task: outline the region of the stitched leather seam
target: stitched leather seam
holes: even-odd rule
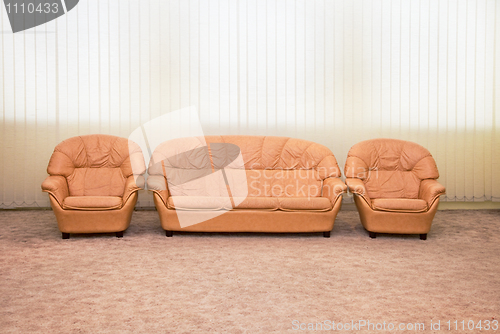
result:
[[[316,143],[312,142],[311,143],[305,150],[304,150],[302,154],[299,158],[298,160],[300,161],[310,147],[311,147]],[[313,169],[311,168],[305,168],[308,170]]]
[[[263,163],[263,147],[265,143],[267,136],[264,136],[261,147],[260,158],[260,163],[263,167],[264,164]]]
[[[279,163],[279,160],[282,160],[282,156],[284,149],[287,145],[288,143],[291,139],[290,136],[283,146],[281,150],[280,155],[278,161]]]

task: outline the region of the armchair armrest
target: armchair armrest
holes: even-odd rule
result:
[[[169,196],[169,193],[166,180],[164,176],[162,175],[149,175],[149,176],[147,180],[147,186],[149,191],[152,191],[160,196],[160,197],[166,206],[167,204],[167,200]]]
[[[341,195],[347,191],[347,187],[341,179],[334,177],[329,177],[324,180],[323,185],[322,197],[328,198],[331,202],[333,206],[337,200],[341,197]]]
[[[123,197],[123,203],[126,203],[129,197],[135,192],[136,192],[141,189],[144,189],[145,181],[143,176],[141,175],[132,175],[127,178],[125,186],[125,189]]]
[[[364,183],[361,179],[355,178],[347,178],[346,180],[347,188],[348,186],[350,192],[354,194],[359,196],[365,200],[367,204],[371,207],[371,200],[367,193],[367,191]]]
[[[42,191],[46,192],[53,196],[61,207],[62,207],[64,199],[69,196],[69,191],[66,179],[65,177],[57,175],[56,177],[51,175],[46,178],[41,185]]]
[[[421,181],[419,192],[419,198],[425,200],[430,208],[435,200],[445,193],[445,187],[440,184],[439,182],[434,179],[427,179]]]

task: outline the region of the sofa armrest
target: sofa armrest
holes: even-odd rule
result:
[[[322,197],[328,198],[331,202],[333,206],[340,197],[341,199],[341,195],[347,191],[347,187],[343,181],[339,178],[335,177],[329,177],[324,180],[323,184],[322,193]]]
[[[143,176],[141,175],[132,175],[127,178],[125,186],[125,189],[123,197],[123,203],[125,204],[131,195],[139,190],[144,189],[145,184],[145,180]]]
[[[430,208],[435,200],[445,193],[445,187],[443,186],[437,181],[433,179],[427,179],[421,181],[419,192],[419,198],[425,200]]]
[[[66,178],[62,176],[48,176],[43,182],[41,186],[42,191],[46,192],[53,196],[61,207],[62,207],[64,199],[69,196],[69,191],[67,183]]]
[[[153,192],[159,195],[164,204],[167,205],[167,200],[170,195],[168,190],[166,178],[162,175],[149,175],[147,182],[148,190]]]
[[[347,188],[348,186],[350,192],[363,198],[367,204],[371,207],[371,200],[367,193],[367,191],[364,183],[361,179],[355,178],[347,178],[346,180]]]

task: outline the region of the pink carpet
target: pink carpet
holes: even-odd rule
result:
[[[70,240],[62,240],[52,211],[0,211],[0,332],[5,333],[268,333],[307,332],[299,329],[320,323],[326,330],[331,322],[346,324],[386,324],[386,330],[375,331],[366,327],[345,332],[390,332],[387,326],[425,326],[408,332],[443,332],[457,320],[459,330],[445,331],[455,333],[480,331],[467,329],[468,321],[494,324],[500,317],[500,211],[438,211],[427,241],[420,240],[418,236],[381,235],[371,240],[361,225],[356,211],[340,211],[330,239],[319,234],[240,234],[176,233],[173,238],[165,238],[155,211],[135,211],[132,223],[121,240],[112,234],[94,235],[72,235]],[[441,325],[441,331],[431,330],[430,323]]]

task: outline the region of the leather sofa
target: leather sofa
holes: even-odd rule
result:
[[[137,200],[137,190],[144,188],[144,181],[145,165],[142,151],[137,144],[124,138],[108,135],[88,135],[69,138],[56,146],[48,164],[47,171],[49,175],[42,184],[42,191],[49,193],[50,202],[58,223],[63,239],[69,238],[71,233],[98,233],[115,232],[117,237],[122,237],[125,230],[129,227],[133,210]]]
[[[305,140],[283,137],[234,135],[181,138],[162,143],[154,151],[149,164],[148,189],[154,193],[154,202],[160,218],[161,226],[169,237],[176,231],[205,232],[268,232],[272,233],[323,232],[325,237],[329,237],[337,214],[341,207],[342,195],[348,187],[340,180],[341,173],[334,155],[325,146]]]
[[[376,238],[376,233],[419,234],[421,239],[426,239],[439,203],[439,197],[445,193],[445,188],[435,180],[440,176],[435,161],[429,151],[420,145],[407,141],[392,139],[374,139],[361,142],[353,146],[349,151],[344,170],[349,191],[353,193],[355,202],[362,224],[372,238]]]

